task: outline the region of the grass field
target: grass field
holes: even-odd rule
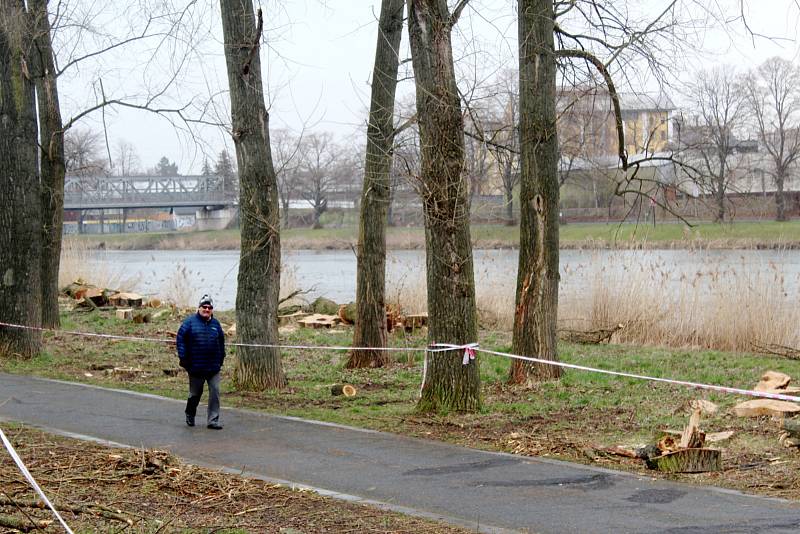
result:
[[[733,437],[719,445],[723,450],[724,471],[717,473],[671,476],[676,479],[795,499],[800,498],[800,456],[797,451],[779,445],[779,424],[766,418],[745,419],[734,416],[730,408],[746,398],[626,378],[567,369],[562,380],[514,388],[505,384],[509,363],[508,358],[479,354],[482,382],[483,410],[477,414],[420,415],[414,412],[423,366],[423,352],[396,353],[393,365],[382,369],[344,370],[342,350],[284,350],[283,362],[290,386],[282,391],[252,392],[235,390],[231,376],[237,360],[234,347],[224,369],[223,408],[237,406],[458,443],[474,447],[530,455],[548,456],[638,472],[647,476],[660,476],[644,468],[642,461],[605,454],[603,449],[619,445],[630,447],[655,443],[666,429],[680,429],[687,423],[692,399],[703,398],[719,404],[719,412],[702,417],[701,428],[706,432],[734,431]],[[184,375],[168,376],[163,369],[177,369],[176,357],[169,345],[130,341],[112,341],[61,334],[47,334],[43,354],[29,361],[7,360],[0,362],[2,371],[37,375],[185,398],[186,381]],[[561,343],[558,354],[564,362],[617,371],[751,389],[766,370],[774,370],[800,377],[800,361],[730,352],[609,345],[580,345]],[[183,313],[177,313],[140,325],[114,318],[112,310],[86,313],[64,312],[63,329],[165,338],[176,330]],[[289,326],[280,330],[283,343],[319,346],[349,345],[353,329],[309,330]],[[510,351],[510,335],[506,332],[483,330],[478,338],[482,348]],[[424,330],[411,333],[395,332],[390,337],[390,346],[423,348],[427,342]],[[359,393],[351,398],[330,395],[331,384],[350,383]],[[141,369],[132,376],[95,370],[102,365]],[[229,326],[234,319],[230,313],[221,313],[220,320]],[[182,424],[182,413],[175,412],[176,424]]]
[[[700,223],[692,227],[679,223],[660,223],[655,226],[629,223],[580,223],[561,225],[560,230],[561,246],[565,248],[699,248],[800,248],[800,220],[781,223],[772,221],[724,223]],[[136,234],[113,234],[70,236],[68,240],[77,240],[92,248],[135,249],[237,249],[239,245],[239,231],[233,230]],[[357,241],[357,226],[342,226],[319,229],[297,228],[281,230],[282,247],[289,249],[350,249]],[[491,225],[472,225],[471,230],[474,248],[519,248],[519,229],[515,226]],[[387,230],[387,244],[390,249],[405,249],[424,248],[424,229],[420,227],[392,227]]]

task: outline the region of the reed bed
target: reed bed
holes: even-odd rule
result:
[[[560,329],[589,331],[624,325],[612,338],[615,343],[680,348],[703,348],[733,351],[750,351],[757,346],[777,345],[800,348],[800,279],[789,280],[777,265],[768,262],[755,268],[743,261],[738,264],[720,263],[711,256],[701,262],[701,268],[688,273],[684,267],[666,262],[657,255],[634,255],[625,250],[609,259],[562,266],[558,324]],[[481,327],[509,331],[513,324],[516,273],[500,272],[490,263],[476,271],[476,300]],[[389,302],[411,313],[425,312],[425,274],[418,272],[388,285]]]
[[[63,239],[58,280],[59,287],[63,287],[74,281],[81,279],[100,287],[123,290],[127,290],[136,286],[141,282],[140,277],[129,275],[123,265],[116,265],[98,258],[99,251],[91,249],[87,241],[68,237]]]

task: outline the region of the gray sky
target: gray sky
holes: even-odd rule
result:
[[[283,0],[265,0],[263,4],[267,45],[262,50],[262,64],[268,88],[272,128],[285,127],[295,130],[331,131],[351,143],[353,133],[364,129],[377,28],[378,0]],[[748,3],[747,21],[753,32],[783,39],[778,41],[750,37],[738,23],[696,32],[695,37],[705,50],[703,54],[688,53],[676,59],[675,79],[685,81],[693,69],[726,62],[746,69],[775,54],[799,62],[797,38],[798,9],[794,0],[762,0]],[[144,168],[153,167],[162,155],[178,163],[181,173],[199,172],[205,154],[211,159],[226,145],[233,148],[225,133],[215,128],[203,128],[199,148],[185,135],[177,132],[164,120],[140,111],[109,111],[104,115],[111,148],[123,139],[134,146]],[[516,6],[509,1],[472,0],[457,28],[455,51],[459,69],[473,79],[488,78],[502,68],[516,68]],[[177,103],[194,97],[198,102],[224,90],[227,82],[220,36],[219,3],[208,0],[206,5],[195,14],[195,21],[208,29],[197,52],[184,64],[182,77],[168,96]],[[145,46],[131,47],[103,61],[106,94],[132,94],[139,85],[150,84],[172,68],[178,53],[156,63],[145,63],[155,47],[151,41]],[[88,60],[77,74],[73,73],[60,80],[65,119],[89,104],[95,98],[87,80],[91,80],[94,67]],[[121,17],[112,4],[94,23],[99,27],[115,27]],[[666,1],[646,0],[629,4],[647,15]],[[81,124],[98,131],[103,129],[103,118],[97,113]],[[655,82],[647,76],[632,76],[633,82],[651,90]],[[217,95],[217,115],[227,117],[226,99]],[[398,90],[404,95],[413,94],[410,82],[403,82]],[[739,0],[716,0],[734,9]],[[407,46],[407,34],[404,30],[403,45]]]

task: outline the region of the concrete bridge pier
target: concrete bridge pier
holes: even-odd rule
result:
[[[205,206],[196,210],[195,217],[195,229],[200,231],[207,230],[218,230],[225,229],[238,213],[238,208],[234,207]]]

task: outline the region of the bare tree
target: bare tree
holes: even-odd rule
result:
[[[684,172],[692,174],[694,179],[702,189],[711,193],[716,207],[715,222],[723,222],[726,218],[726,196],[729,189],[733,186],[735,177],[734,171],[738,161],[735,154],[738,142],[736,133],[744,123],[744,112],[747,101],[745,92],[732,68],[728,67],[718,67],[712,70],[698,72],[690,88],[690,92],[697,115],[697,123],[693,126],[683,124],[682,132],[684,151],[684,161],[688,160],[691,165],[684,167]]]
[[[446,0],[408,0],[409,34],[416,88],[416,95],[421,154],[420,190],[423,204],[426,234],[426,256],[429,323],[428,338],[431,343],[444,342],[460,345],[477,341],[477,322],[472,251],[469,228],[468,184],[464,172],[464,125],[454,71],[451,37],[451,30],[466,5],[465,1],[459,2],[453,12],[449,12]],[[461,350],[428,354],[428,363],[421,396],[416,409],[422,412],[455,410],[460,411],[474,411],[480,408],[480,379],[477,360],[462,364]]]
[[[105,162],[102,157],[102,135],[87,128],[74,127],[66,131],[64,141],[65,163],[67,173],[74,176],[95,176],[105,172]]]
[[[382,0],[373,73],[371,103],[368,126],[363,186],[361,198],[357,260],[356,306],[357,314],[353,343],[357,347],[384,347],[387,342],[385,304],[385,280],[386,246],[385,231],[388,205],[390,201],[390,175],[394,137],[393,121],[399,57],[399,52],[403,23],[404,0]],[[346,366],[350,368],[369,367],[380,367],[389,363],[388,353],[378,350],[357,350],[350,353]]]
[[[290,227],[290,212],[291,202],[295,199],[299,185],[299,150],[302,137],[295,137],[287,129],[279,129],[272,132],[271,137],[275,160],[279,199],[281,207],[283,229]]]
[[[518,76],[517,71],[504,71],[499,76],[496,90],[491,100],[490,115],[486,134],[490,136],[490,141],[487,145],[493,156],[494,166],[501,183],[505,199],[506,217],[506,225],[514,225],[514,191],[520,181],[519,123],[519,99]]]
[[[114,159],[116,163],[116,171],[119,176],[131,176],[140,172],[141,161],[133,144],[124,139],[121,139],[116,142],[114,153]]]
[[[748,75],[744,83],[751,119],[755,126],[761,144],[767,153],[772,165],[771,174],[775,185],[776,221],[786,221],[786,206],[784,190],[787,177],[800,156],[800,68],[790,61],[775,57],[766,61]]]
[[[336,187],[339,177],[340,148],[334,143],[331,133],[312,133],[303,140],[300,153],[299,186],[298,191],[302,199],[306,201],[312,210],[312,228],[317,229],[322,228],[320,217],[328,210],[328,195]]]
[[[269,116],[265,107],[259,51],[263,24],[261,9],[256,18],[251,0],[221,0],[220,4],[223,24],[224,46],[231,102],[232,136],[236,151],[240,179],[241,247],[236,304],[237,326],[240,338],[245,345],[239,348],[235,379],[239,388],[258,390],[284,387],[287,382],[282,367],[279,349],[273,347],[251,346],[246,344],[276,345],[278,340],[278,320],[277,316],[281,263],[277,182],[271,156],[269,133]]]

